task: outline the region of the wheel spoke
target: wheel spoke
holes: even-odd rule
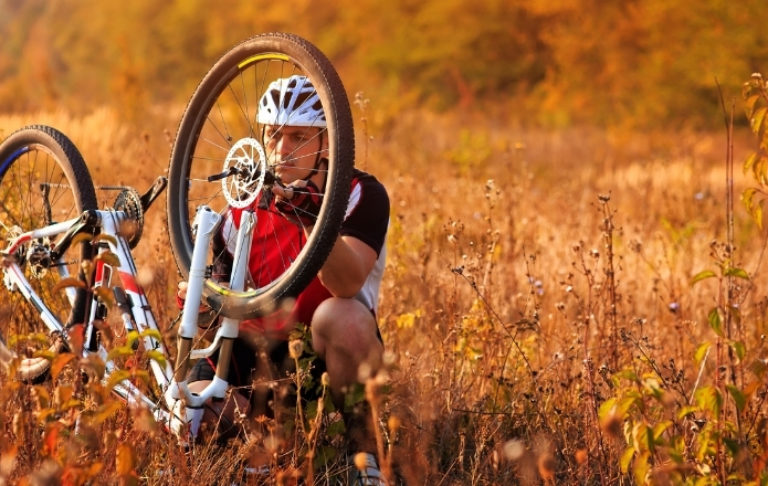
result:
[[[255,317],[272,308],[283,298],[295,295],[314,277],[334,242],[346,208],[354,155],[352,120],[346,93],[331,63],[313,45],[290,34],[267,34],[252,38],[222,56],[203,79],[193,95],[182,119],[173,149],[169,171],[168,215],[173,252],[182,275],[188,275],[194,241],[190,231],[198,206],[203,203],[226,216],[227,206],[246,206],[256,212],[257,222],[250,251],[250,271],[253,287],[243,292],[227,291],[225,296],[207,288],[207,296],[221,305],[222,314],[234,317]],[[287,86],[286,78],[298,74],[311,81],[322,109],[322,115],[331,122],[296,144],[294,150],[313,160],[321,191],[321,220],[315,222],[311,235],[304,235],[302,207],[292,213],[297,222],[292,222],[274,208],[270,188],[274,178],[292,171],[292,165],[268,167],[276,159],[264,139],[266,126],[260,124],[259,103],[271,85]],[[208,260],[213,267],[231,265],[218,262],[232,253],[228,251],[211,252]],[[209,177],[223,175],[223,181],[207,182]],[[317,149],[305,149],[317,145]]]
[[[96,209],[97,205],[93,185],[82,157],[70,140],[53,128],[33,125],[15,132],[0,144],[0,159],[9,165],[0,180],[0,191],[2,202],[0,216],[4,234],[0,235],[0,245],[6,248],[10,240],[25,232],[41,228],[52,221],[71,219],[87,209]],[[68,267],[64,274],[76,275],[83,257],[90,255],[90,246],[86,241],[73,246],[60,262],[50,261],[51,242],[46,238],[24,244],[20,250],[23,255],[19,262],[26,281],[63,325],[72,318],[73,307],[63,292],[53,290],[60,278],[59,267]],[[40,317],[40,311],[27,303],[19,292],[1,297],[11,303],[12,313],[0,323],[0,337],[8,343],[17,343],[13,350],[21,356],[32,357],[39,349],[59,350],[62,340],[51,337]],[[44,373],[46,368],[36,368],[36,374]],[[38,377],[25,375],[30,380]],[[33,261],[26,261],[34,256]]]

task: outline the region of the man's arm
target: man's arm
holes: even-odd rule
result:
[[[320,280],[333,296],[345,298],[352,298],[359,292],[376,262],[377,258],[377,252],[367,244],[352,236],[339,236],[336,241],[325,263],[318,274]]]

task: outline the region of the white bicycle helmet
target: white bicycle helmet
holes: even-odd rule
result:
[[[293,75],[287,78],[281,78],[271,82],[268,88],[261,98],[258,113],[258,123],[268,125],[310,127],[322,128],[327,126],[326,120],[319,97],[309,78],[302,75]]]

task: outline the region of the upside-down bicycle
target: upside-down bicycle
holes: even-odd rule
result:
[[[94,186],[81,153],[65,135],[50,126],[34,125],[16,131],[0,144],[0,249],[6,305],[0,319],[0,360],[11,377],[26,381],[44,381],[50,372],[52,356],[64,350],[100,357],[106,364],[105,380],[114,379],[113,391],[129,402],[147,407],[158,421],[187,441],[201,421],[201,405],[210,398],[225,397],[228,357],[240,320],[268,315],[282,300],[298,294],[320,269],[335,239],[347,205],[354,154],[354,135],[349,103],[340,78],[327,58],[314,45],[292,34],[277,33],[254,36],[225,53],[202,79],[187,105],[173,146],[167,179],[161,178],[142,196],[133,188],[122,188],[112,208],[98,208]],[[252,225],[240,224],[231,277],[226,284],[216,281],[210,270],[221,256],[212,251],[211,239],[221,223],[222,215],[229,207],[246,208],[259,198],[269,198],[273,187],[280,184],[268,162],[262,127],[256,116],[258,98],[272,81],[294,74],[308,76],[317,91],[327,123],[321,134],[328,139],[328,160],[319,211],[302,248],[286,248],[282,273],[253,279],[247,270],[258,266],[259,251],[250,251]],[[144,213],[166,187],[170,243],[179,271],[189,283],[177,339],[178,353],[174,365],[140,283],[131,251],[141,236]],[[101,326],[112,303],[116,304],[133,348],[143,347],[148,356],[155,387],[139,388],[130,379],[120,380],[110,354],[99,338]],[[218,351],[220,357],[215,379],[203,392],[192,394],[187,387],[186,376],[190,361]],[[195,349],[198,310],[202,301],[223,318],[210,346]]]

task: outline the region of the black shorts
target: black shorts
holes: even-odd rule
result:
[[[290,357],[287,340],[269,340],[260,347],[255,347],[241,338],[236,338],[234,344],[227,379],[228,383],[253,402],[258,400],[260,386],[271,381],[287,385],[282,387],[281,395],[295,396],[294,377],[296,368],[294,359]],[[303,369],[309,365],[311,381],[302,383],[302,396],[306,401],[316,400],[322,393],[321,377],[326,370],[325,362],[313,353],[306,351],[312,347],[309,343],[305,343],[305,351],[299,358],[299,362]],[[212,356],[200,359],[195,363],[187,378],[188,382],[213,380],[218,359],[218,350]],[[383,344],[383,339],[377,325],[376,336]],[[264,358],[259,357],[259,353],[264,353]]]
[[[227,380],[241,394],[252,401],[252,405],[262,408],[265,402],[273,399],[273,392],[277,391],[286,403],[295,403],[295,374],[296,368],[294,359],[289,356],[288,341],[282,340],[271,341],[265,345],[266,349],[256,349],[242,339],[234,339],[233,350]],[[308,401],[319,399],[322,390],[321,378],[326,369],[324,361],[313,354],[305,351],[299,359],[300,366],[310,366],[311,383],[302,383],[302,398]],[[197,360],[187,378],[188,382],[213,380],[218,356],[218,351],[210,357]],[[266,359],[257,356],[263,352]],[[278,383],[277,387],[273,386],[274,382]]]

